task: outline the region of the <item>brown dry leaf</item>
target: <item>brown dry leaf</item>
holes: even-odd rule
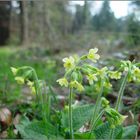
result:
[[[18,130],[16,129],[13,130],[15,135],[19,134],[18,133]]]
[[[87,132],[89,129],[89,123],[85,123],[79,130],[80,133]]]
[[[2,124],[3,125],[10,125],[12,121],[12,115],[9,109],[7,108],[4,108],[0,109],[0,121]]]
[[[134,122],[134,113],[133,115],[132,111],[129,111],[126,115],[128,116],[125,120],[123,124],[124,124],[124,126],[132,125]]]
[[[15,125],[19,124],[19,123],[21,116],[20,114],[17,114],[13,120],[13,124]]]
[[[2,139],[7,138],[8,134],[7,131],[2,131],[4,132],[0,133],[0,139]]]

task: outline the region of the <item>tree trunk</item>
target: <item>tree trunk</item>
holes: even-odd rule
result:
[[[7,41],[9,39],[10,31],[10,17],[11,5],[11,1],[1,1],[0,4],[0,45],[4,45]]]
[[[23,0],[21,1],[20,2],[20,15],[21,29],[21,43],[26,44],[28,44],[29,40],[28,24],[28,2],[24,0]]]

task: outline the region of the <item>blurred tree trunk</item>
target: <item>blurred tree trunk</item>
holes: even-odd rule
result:
[[[45,35],[48,35],[46,37],[48,38],[46,38],[51,45],[55,48],[57,47],[57,37],[54,29],[51,23],[50,19],[49,6],[51,7],[52,5],[51,6],[51,1],[49,0],[43,0],[43,7],[44,5],[43,9],[44,21],[44,28],[46,28],[46,30],[44,30]],[[51,47],[50,49],[52,49]]]
[[[88,12],[87,14],[88,10],[88,5],[87,0],[84,0],[84,4],[83,15],[83,24],[85,24],[86,26],[87,22],[87,16]]]
[[[10,19],[11,5],[11,1],[1,1],[0,4],[0,45],[4,45],[7,41],[9,39],[10,31]]]
[[[23,44],[27,44],[29,42],[29,38],[28,25],[28,2],[24,0],[20,1],[19,0],[20,6],[20,15],[21,19],[20,17],[21,25],[21,41]]]

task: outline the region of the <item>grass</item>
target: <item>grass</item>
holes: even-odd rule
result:
[[[46,81],[47,85],[54,85],[57,78],[57,72],[58,66],[56,69],[56,65],[55,60],[52,59],[52,58],[47,51],[32,49],[33,48],[28,49],[24,49],[11,47],[5,47],[0,49],[0,62],[1,60],[0,67],[0,91],[2,100],[0,101],[7,102],[11,102],[20,96],[21,96],[22,88],[16,84],[12,73],[10,69],[10,67],[17,67],[24,66],[24,65],[33,67],[36,71],[39,76],[39,79],[42,79]],[[43,55],[42,52],[45,52]],[[37,51],[34,51],[35,50]]]

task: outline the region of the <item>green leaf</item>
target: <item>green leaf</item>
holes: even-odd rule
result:
[[[21,121],[20,124],[16,125],[16,129],[18,130],[21,135],[22,136],[26,135],[25,130],[24,132],[24,128],[30,124],[30,122],[28,118],[26,117],[22,117],[20,121]]]
[[[91,133],[91,136],[89,132],[84,132],[86,133],[75,133],[74,136],[75,139],[95,139],[95,134],[93,133]]]
[[[75,131],[82,127],[85,123],[89,121],[93,113],[93,109],[94,109],[93,105],[84,105],[80,106],[73,108],[73,119],[72,117],[73,121],[73,127],[74,131]],[[68,109],[66,112],[66,110],[62,112],[62,117],[61,121],[62,125],[64,128],[68,128],[69,126]]]
[[[24,121],[17,125],[16,126],[17,129],[23,138],[30,139],[41,139],[45,140],[51,137],[52,138],[54,138],[56,134],[56,130],[55,127],[48,122],[39,121],[35,121],[31,122],[27,121],[26,122]]]
[[[123,129],[123,134],[122,138],[125,139],[131,139],[135,137],[137,130],[137,125],[133,125],[125,127]]]
[[[97,127],[94,131],[95,135],[96,135],[96,139],[109,139],[110,134],[112,129],[111,128],[109,123],[108,122],[104,123],[104,124]],[[114,131],[113,138],[116,139],[121,139],[123,130],[122,126],[117,126]]]

